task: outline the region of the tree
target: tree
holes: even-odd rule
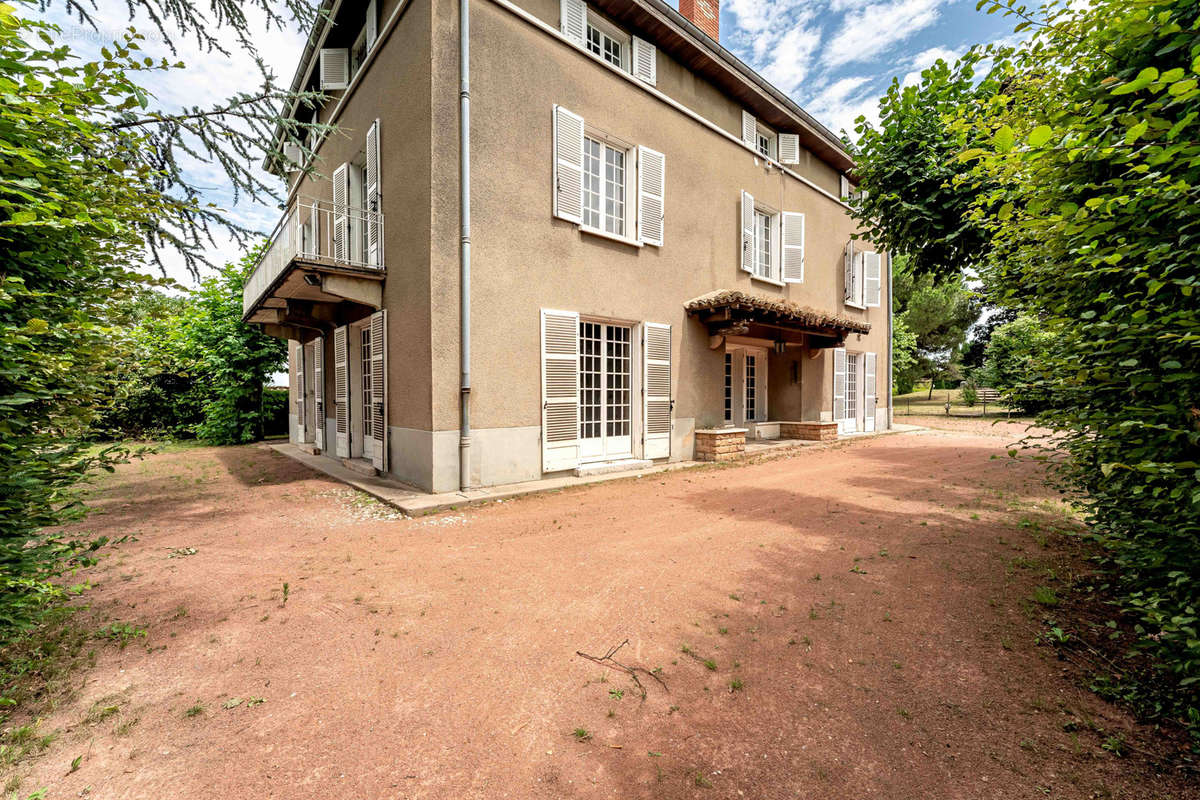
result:
[[[914,346],[912,364],[903,368],[894,364],[894,373],[902,376],[901,381],[911,387],[918,377],[929,377],[931,398],[935,382],[946,377],[956,377],[958,361],[966,338],[966,332],[979,316],[979,307],[974,295],[967,287],[961,275],[952,274],[939,278],[930,272],[918,273],[915,268],[916,260],[901,255],[893,260],[893,288],[895,300],[896,324],[913,337]]]
[[[989,338],[985,353],[985,361],[978,375],[984,384],[1000,391],[1005,397],[1009,405],[1025,413],[1037,413],[1047,409],[1049,399],[1041,386],[1046,377],[1045,370],[1056,362],[1053,351],[1058,339],[1058,334],[1031,316],[1019,316],[1011,322],[996,327]]]
[[[286,359],[286,345],[282,340],[268,336],[257,326],[242,323],[242,289],[262,250],[261,246],[246,254],[239,262],[226,264],[219,274],[205,280],[191,296],[181,315],[176,335],[179,340],[178,351],[184,360],[189,361],[203,388],[203,420],[194,428],[199,438],[214,444],[238,444],[258,440],[263,436],[264,413],[263,387],[269,376],[283,367]]]
[[[940,59],[923,72],[918,86],[902,86],[896,78],[880,102],[878,128],[861,117],[856,121],[857,141],[856,173],[861,191],[851,199],[852,210],[866,238],[895,254],[908,257],[911,271],[918,275],[960,276],[980,261],[988,244],[988,232],[972,214],[976,198],[988,188],[985,184],[964,184],[954,180],[968,169],[956,158],[963,150],[982,141],[973,130],[957,128],[951,124],[961,108],[984,102],[998,91],[996,83],[988,78],[976,82],[975,73],[983,54],[973,50],[953,66]]]

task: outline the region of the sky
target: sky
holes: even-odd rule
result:
[[[860,114],[875,122],[879,98],[894,78],[913,84],[922,70],[941,58],[951,61],[973,44],[997,41],[1009,36],[1014,21],[976,11],[974,0],[721,0],[720,21],[721,43],[793,99],[836,134],[845,132],[854,138],[854,121]],[[167,108],[218,103],[235,92],[254,88],[260,72],[249,54],[234,49],[229,56],[202,51],[193,41],[178,41],[178,57],[187,68],[153,80],[147,87]],[[96,0],[98,31],[66,16],[62,0],[51,0],[45,16],[60,25],[73,48],[85,57],[95,56],[101,46],[115,40],[130,23],[126,0]],[[214,165],[191,163],[187,171],[206,191],[208,199],[229,210],[242,224],[268,232],[282,215],[277,205],[242,202],[235,205],[222,170]],[[253,10],[248,14],[262,32],[254,38],[261,57],[285,87],[294,73],[307,33],[299,30],[267,30]],[[238,258],[238,247],[220,235],[209,257],[217,263]],[[167,274],[186,285],[195,283],[178,260],[167,264]],[[150,34],[144,49],[151,55],[170,55],[163,42]],[[140,32],[151,34],[152,25],[135,21]]]

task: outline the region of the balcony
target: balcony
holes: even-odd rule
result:
[[[297,334],[299,329],[326,330],[379,308],[382,304],[384,217],[381,212],[301,196],[287,210],[269,238],[267,247],[245,284],[243,292],[243,320],[265,325],[268,333],[286,338],[308,338]]]

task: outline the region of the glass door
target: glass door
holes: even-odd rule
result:
[[[580,324],[579,359],[580,451],[581,461],[600,461],[632,456],[631,419],[631,327],[583,320]]]

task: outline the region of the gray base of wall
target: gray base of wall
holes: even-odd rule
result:
[[[438,493],[459,489],[460,436],[458,430],[432,431],[389,426],[389,475],[423,490]],[[470,452],[471,486],[491,486],[539,479],[543,478],[540,425],[472,430]],[[671,461],[691,460],[694,448],[694,420],[690,418],[676,418],[673,425]]]

